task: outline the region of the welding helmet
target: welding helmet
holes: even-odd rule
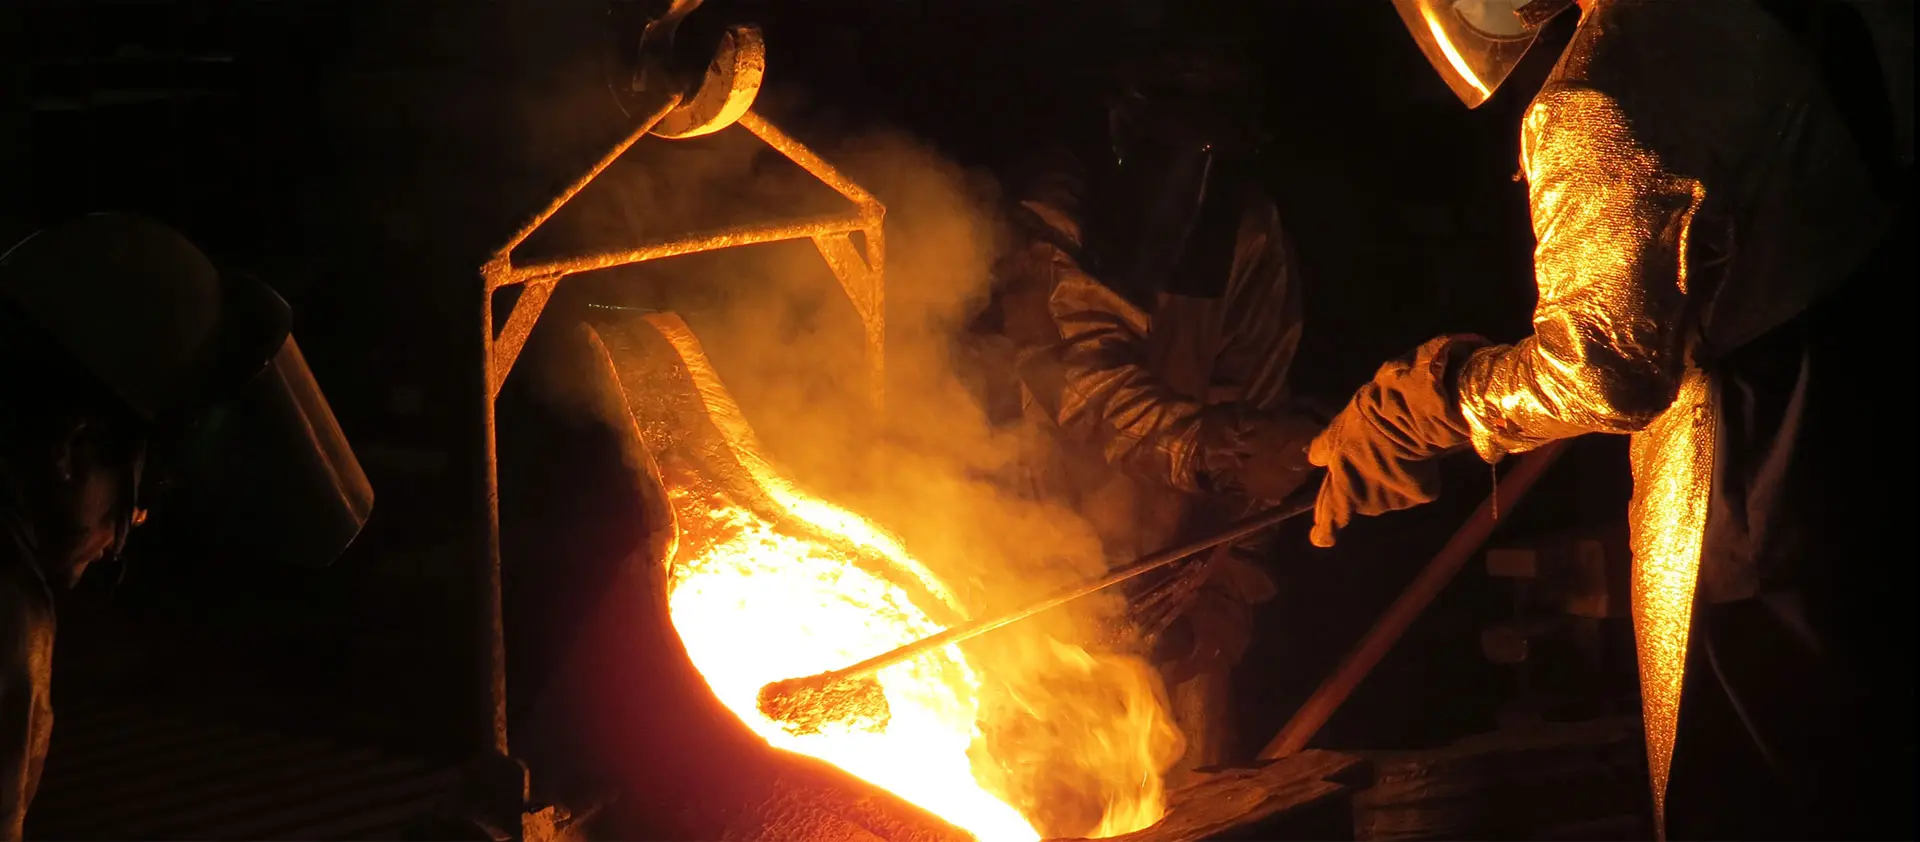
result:
[[[291,309],[275,292],[251,277],[219,270],[195,246],[166,225],[128,214],[91,214],[32,235],[0,256],[0,297],[43,334],[139,432],[142,446],[132,462],[116,553],[148,505],[183,531],[243,557],[281,559],[308,567],[328,564],[356,538],[372,507],[371,487],[290,333]]]
[[[1475,108],[1491,97],[1525,55],[1546,23],[1573,4],[1575,0],[1392,0],[1398,12],[1425,56],[1454,92],[1470,108]]]
[[[1213,299],[1224,292],[1260,141],[1257,116],[1260,103],[1253,75],[1223,49],[1169,48],[1121,72],[1119,86],[1107,101],[1106,159],[1095,175],[1086,246],[1086,264],[1103,282],[1135,302],[1149,307],[1160,292]]]

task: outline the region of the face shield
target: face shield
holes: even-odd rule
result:
[[[1540,29],[1555,16],[1573,4],[1573,0],[1393,0],[1394,5],[1425,56],[1454,92],[1470,108],[1476,108],[1490,98],[1517,65],[1537,38]]]
[[[1207,298],[1224,294],[1247,187],[1251,182],[1255,138],[1237,119],[1210,109],[1174,109],[1135,100],[1123,100],[1110,110],[1111,160],[1093,212],[1095,223],[1088,245],[1090,267],[1106,284],[1146,307],[1161,293]]]
[[[324,566],[355,539],[370,512],[373,493],[290,333],[291,313],[285,301],[258,280],[220,270],[177,231],[148,219],[124,214],[90,214],[37,233],[0,255],[0,297],[19,312],[125,420],[105,441],[104,460],[123,473],[114,552],[149,508],[169,532],[205,544],[197,550],[234,551],[244,558]]]
[[[191,417],[156,431],[154,464],[142,495],[174,533],[190,535],[206,549],[230,558],[263,559],[309,567],[327,566],[353,542],[369,516],[373,491],[288,327],[287,304],[268,288],[246,277],[227,277],[227,295],[222,369],[213,380],[221,385]]]

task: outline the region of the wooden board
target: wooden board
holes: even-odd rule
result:
[[[1170,793],[1168,815],[1152,827],[1114,838],[1115,842],[1195,842],[1199,840],[1351,839],[1353,830],[1350,793],[1354,787],[1366,785],[1370,776],[1367,762],[1359,757],[1327,751],[1310,750],[1257,767],[1219,770],[1198,782]]]
[[[1363,753],[1374,765],[1375,784],[1355,796],[1356,836],[1369,840],[1645,838],[1646,777],[1638,718],[1629,716],[1580,722],[1511,728],[1466,738],[1450,746],[1424,751]]]

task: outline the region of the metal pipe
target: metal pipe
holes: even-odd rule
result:
[[[1508,474],[1497,481],[1495,489],[1407,587],[1335,670],[1259,754],[1261,760],[1275,760],[1301,751],[1460,570],[1497,527],[1496,512],[1511,510],[1562,452],[1566,442],[1557,440],[1525,455]]]

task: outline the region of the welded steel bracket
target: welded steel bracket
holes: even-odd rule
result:
[[[478,764],[474,775],[488,779],[468,789],[487,803],[485,824],[519,839],[553,839],[558,825],[553,809],[531,804],[526,767],[511,758],[507,736],[504,637],[500,588],[500,536],[495,404],[498,395],[559,282],[570,275],[730,247],[809,238],[841,284],[861,321],[868,357],[869,386],[876,409],[884,398],[884,206],[871,194],[807,148],[750,110],[765,71],[764,45],[757,27],[736,25],[723,33],[702,78],[690,85],[668,67],[674,30],[700,0],[672,0],[648,23],[640,40],[634,74],[616,93],[633,122],[630,131],[519,228],[481,267],[479,376],[474,379],[481,422],[474,448],[479,478],[477,547],[480,564],[471,583],[478,640],[473,665],[475,708],[468,712],[473,743],[488,759]],[[847,199],[853,207],[838,213],[659,238],[594,252],[522,264],[513,252],[645,135],[674,139],[712,134],[737,124]],[[514,285],[521,287],[501,330],[495,331],[494,295]]]

